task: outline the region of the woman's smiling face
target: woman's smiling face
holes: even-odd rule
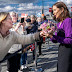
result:
[[[53,13],[56,18],[59,18],[62,11],[54,5],[53,8]]]

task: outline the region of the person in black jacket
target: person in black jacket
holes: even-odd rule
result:
[[[36,22],[36,18],[35,15],[31,15],[31,23],[33,26],[31,31],[33,31],[33,33],[38,31],[38,25],[39,27],[37,20]],[[39,45],[39,55],[43,54],[41,52],[41,47],[43,40],[43,39],[42,37],[40,42],[37,42],[37,45]]]
[[[26,21],[27,23],[25,24],[27,24],[25,28],[26,28],[27,34],[32,34],[38,31],[38,28],[37,24],[38,24],[35,20],[32,24],[31,22],[31,19],[27,19]],[[35,58],[35,50],[33,50],[33,61]]]

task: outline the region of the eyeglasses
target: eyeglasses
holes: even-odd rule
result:
[[[12,20],[12,18],[11,17],[9,17],[5,19],[9,19]]]

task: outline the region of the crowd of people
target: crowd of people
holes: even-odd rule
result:
[[[62,2],[59,2],[55,3],[52,7],[53,18],[58,24],[55,23],[46,18],[46,16],[37,17],[34,15],[27,16],[26,18],[21,18],[21,20],[18,20],[18,14],[14,12],[8,12],[10,13],[4,12],[0,12],[0,62],[5,56],[9,56],[11,55],[20,49],[23,48],[25,49],[23,49],[23,50],[19,52],[15,55],[8,59],[7,60],[7,72],[18,72],[18,70],[21,70],[22,71],[27,68],[26,64],[27,58],[27,51],[30,49],[32,49],[33,55],[33,60],[35,60],[35,52],[34,48],[31,48],[32,45],[35,47],[35,46],[34,42],[38,40],[37,45],[39,49],[39,55],[42,55],[41,46],[43,42],[43,38],[46,37],[50,38],[51,41],[55,43],[60,43],[58,53],[58,57],[57,72],[72,72],[72,30],[71,32],[72,26],[72,18],[70,16],[69,11],[66,5]],[[49,32],[45,32],[41,29],[40,28],[41,25],[45,23],[48,24],[49,24],[50,28],[55,27],[55,30],[52,30],[52,28],[49,34]],[[28,44],[32,44],[25,47],[25,48],[23,47]],[[1,69],[1,65],[0,67]]]

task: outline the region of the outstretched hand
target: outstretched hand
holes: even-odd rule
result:
[[[53,37],[53,33],[47,33],[49,32],[46,33],[42,31],[40,32],[40,36],[45,37],[53,38],[51,37]]]

